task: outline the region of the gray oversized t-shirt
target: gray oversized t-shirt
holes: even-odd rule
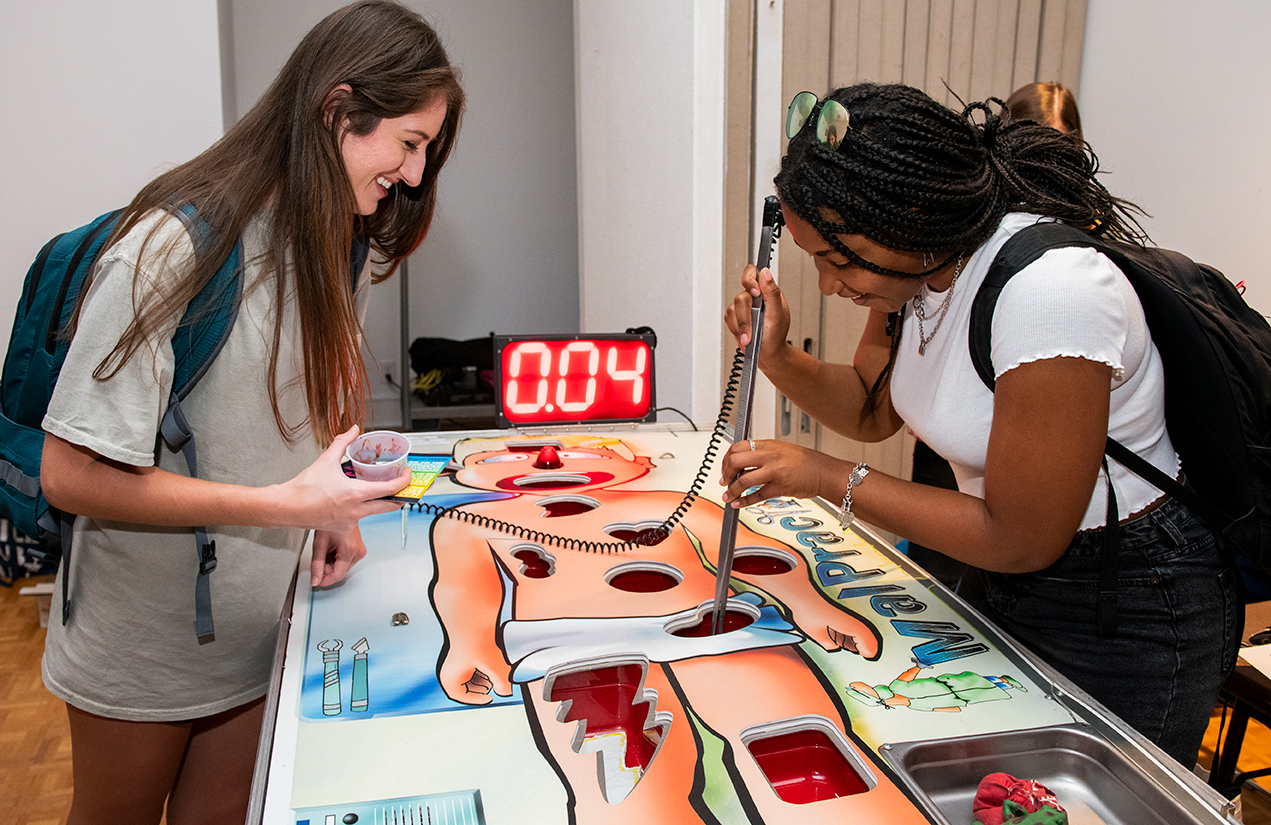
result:
[[[173,721],[210,715],[251,701],[266,692],[282,606],[304,537],[304,530],[206,525],[217,546],[218,564],[210,579],[216,640],[200,645],[194,630],[195,543],[192,529],[125,524],[76,518],[70,577],[72,615],[65,628],[60,624],[60,580],[56,589],[43,662],[44,683],[56,695],[78,708],[107,717],[144,721]],[[306,422],[299,321],[292,298],[282,308],[278,379],[280,409],[287,423],[300,426],[289,444],[276,425],[267,387],[275,308],[275,280],[259,266],[269,230],[268,216],[257,216],[243,235],[246,266],[245,293],[238,319],[221,353],[182,405],[196,438],[200,478],[259,487],[286,481],[313,462],[321,451]],[[127,465],[148,466],[156,463],[157,430],[167,404],[172,377],[171,321],[114,376],[104,382],[93,379],[92,372],[119,339],[132,316],[134,268],[142,241],[156,221],[165,221],[145,255],[179,232],[173,264],[193,254],[191,242],[179,219],[158,216],[146,219],[103,257],[43,424],[45,431]],[[157,451],[159,468],[188,476],[184,458],[164,445]],[[159,282],[173,267],[142,267],[145,278]]]

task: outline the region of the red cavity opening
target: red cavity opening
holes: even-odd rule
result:
[[[701,620],[692,625],[673,631],[672,635],[683,637],[704,637],[712,635],[712,630],[714,611],[707,611]],[[751,614],[742,611],[726,610],[725,614],[723,632],[726,633],[741,629],[753,623],[755,619]]]
[[[499,480],[495,486],[499,489],[517,493],[545,491],[590,485],[596,486],[606,484],[613,480],[613,474],[594,471],[585,473],[548,473],[517,475]]]
[[[540,443],[511,441],[505,443],[505,447],[509,453],[540,453],[542,449],[545,445],[541,442]]]
[[[623,527],[606,530],[610,536],[623,542],[633,542],[637,541],[646,546],[650,546],[658,544],[665,540],[669,535],[660,534],[657,528],[638,529]]]
[[[533,549],[526,548],[514,552],[513,556],[522,562],[524,566],[522,573],[525,577],[540,579],[549,577],[551,573],[551,562],[541,554]]]
[[[597,508],[594,504],[590,504],[584,501],[554,501],[543,505],[543,509],[547,514],[547,518],[555,518],[558,516],[575,516]]]
[[[734,572],[756,575],[775,575],[788,572],[793,569],[793,564],[785,559],[763,553],[739,554],[735,557],[733,567]]]
[[[516,485],[519,490],[546,490],[567,488],[588,484],[588,479],[569,477],[547,477],[540,479],[531,478]]]
[[[869,786],[824,731],[805,729],[750,741],[747,747],[779,797],[787,803],[803,804],[862,793],[869,790]]]
[[[659,592],[671,589],[679,584],[679,580],[665,572],[657,570],[645,570],[635,569],[625,571],[614,575],[607,581],[611,586],[624,592],[643,593]]]
[[[626,748],[624,763],[627,768],[647,769],[658,747],[662,732],[656,728],[645,730],[644,725],[652,710],[648,701],[637,701],[644,670],[637,664],[624,664],[562,674],[553,680],[549,700],[555,702],[572,701],[564,722],[586,721],[586,738],[618,732],[625,734]]]

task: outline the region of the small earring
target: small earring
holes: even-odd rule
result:
[[[923,255],[924,266],[929,267],[933,265],[934,261],[934,256],[928,252],[924,252]]]

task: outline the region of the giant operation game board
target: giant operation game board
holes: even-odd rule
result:
[[[1221,800],[1011,642],[863,526],[844,531],[825,502],[778,497],[741,511],[725,633],[709,633],[721,519],[716,469],[707,469],[700,496],[685,502],[707,452],[709,433],[648,425],[626,431],[487,432],[451,437],[412,435],[415,451],[453,457],[416,506],[362,521],[368,556],[337,586],[313,592],[301,576],[280,653],[255,795],[262,821],[273,823],[786,823],[968,823],[975,782],[993,769],[1045,779],[1066,798],[1072,822],[1221,821]],[[670,518],[672,528],[655,544],[638,543]]]

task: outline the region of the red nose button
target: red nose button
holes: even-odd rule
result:
[[[546,445],[540,451],[533,465],[536,469],[559,469],[562,465],[561,461],[556,448],[550,445]]]

